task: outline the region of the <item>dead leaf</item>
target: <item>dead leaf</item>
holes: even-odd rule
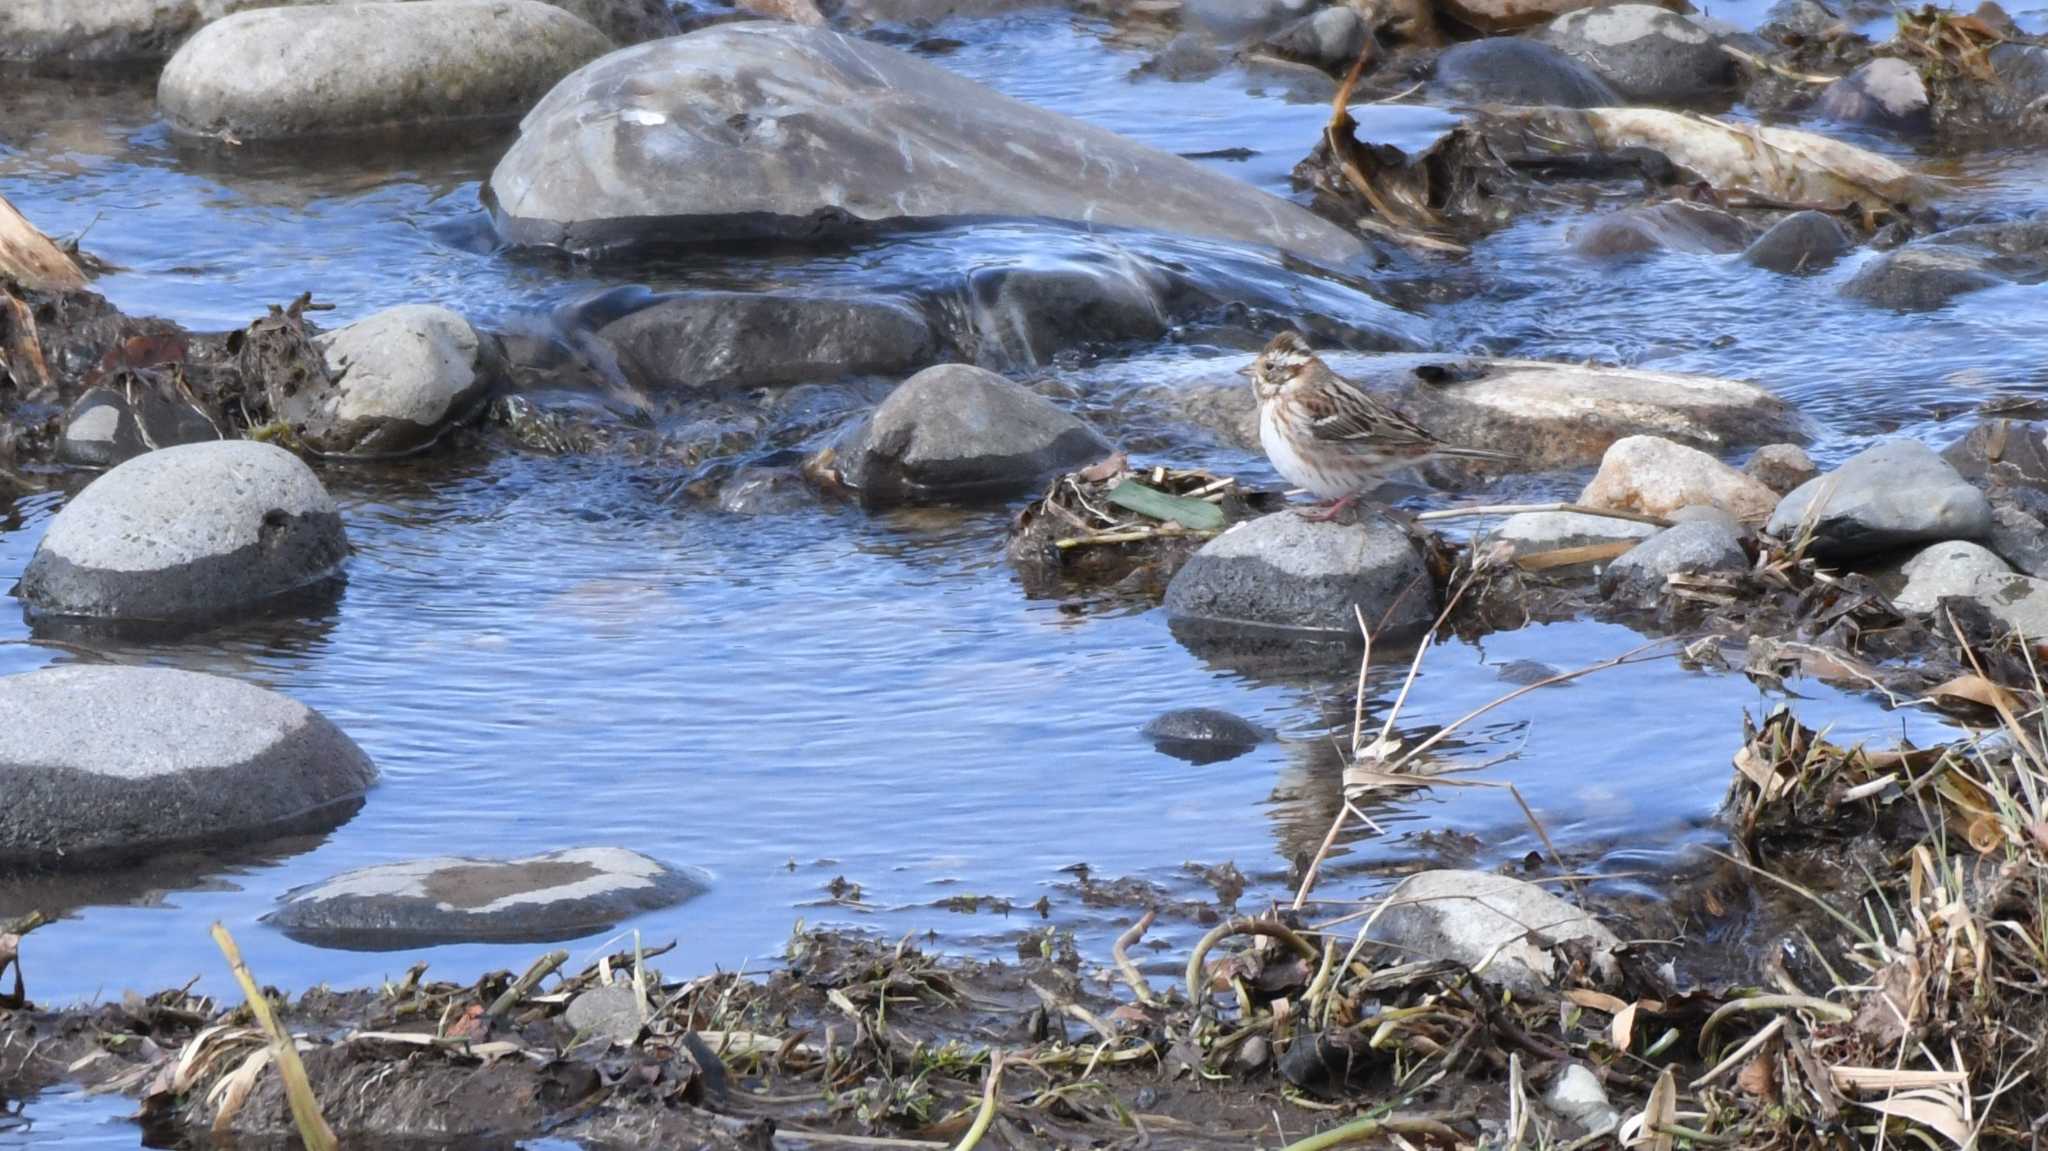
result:
[[[1940,1134],[1960,1148],[1969,1142],[1970,1128],[1953,1099],[1928,1091],[1916,1091],[1876,1101],[1859,1101],[1859,1105],[1890,1116],[1918,1123]]]
[[[1650,1095],[1642,1114],[1643,1132],[1650,1136],[1650,1145],[1654,1151],[1674,1151],[1676,1137],[1668,1130],[1677,1122],[1677,1090],[1673,1068],[1667,1065],[1660,1075]]]
[[[1617,1015],[1630,1005],[1625,1001],[1615,996],[1594,990],[1582,988],[1574,988],[1564,992],[1565,998],[1579,1006],[1604,1012],[1611,1015]]]
[[[219,1135],[228,1132],[236,1116],[274,1058],[274,1050],[266,1045],[252,1052],[236,1070],[220,1080],[209,1094],[209,1102],[217,1108],[211,1128],[214,1134]]]
[[[1928,695],[1938,705],[1953,710],[1959,703],[2004,712],[2017,712],[2017,702],[2010,692],[1979,675],[1965,674],[1954,678],[1932,689]]]
[[[1779,1062],[1775,1039],[1759,1049],[1756,1053],[1737,1075],[1736,1084],[1741,1091],[1770,1103],[1777,1098],[1778,1068]]]
[[[1635,1019],[1639,1005],[1631,1002],[1613,1017],[1610,1026],[1610,1038],[1616,1050],[1625,1052],[1631,1049]]]
[[[447,1029],[446,1037],[456,1039],[468,1039],[481,1038],[488,1032],[489,1026],[483,1007],[477,1004],[471,1004],[465,1010],[460,1018]]]
[[[1117,451],[1107,458],[1080,470],[1076,475],[1085,482],[1101,484],[1128,470],[1128,455],[1121,451]]]

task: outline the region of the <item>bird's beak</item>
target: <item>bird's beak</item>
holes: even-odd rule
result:
[[[1253,376],[1256,368],[1256,362],[1251,362],[1236,370],[1238,375],[1249,378]]]

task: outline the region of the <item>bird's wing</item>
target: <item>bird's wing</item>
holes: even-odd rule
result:
[[[1330,372],[1321,374],[1314,387],[1301,387],[1296,394],[1310,415],[1310,433],[1317,440],[1335,442],[1368,440],[1390,449],[1410,448],[1424,451],[1439,446],[1440,441],[1421,426]]]

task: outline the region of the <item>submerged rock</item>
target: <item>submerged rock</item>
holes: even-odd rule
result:
[[[1598,472],[1577,500],[1586,506],[1624,510],[1665,517],[1687,506],[1706,505],[1724,509],[1740,520],[1762,523],[1780,498],[1762,483],[1697,449],[1652,436],[1630,436],[1617,441],[1605,452]]]
[[[1744,464],[1743,472],[1781,496],[1790,492],[1817,475],[1818,469],[1807,452],[1801,447],[1791,444],[1771,444],[1758,449]]]
[[[1496,37],[1465,42],[1448,47],[1438,56],[1433,77],[1437,88],[1453,100],[1468,103],[1580,108],[1622,104],[1621,96],[1584,63],[1541,41],[1514,37]]]
[[[1288,509],[1236,525],[1205,544],[1175,575],[1166,590],[1165,607],[1175,622],[1202,630],[1280,629],[1347,637],[1359,635],[1354,606],[1375,630],[1375,639],[1412,635],[1433,621],[1437,594],[1420,551],[1404,527],[1368,510],[1354,522],[1313,522]]]
[[[518,116],[560,78],[613,48],[605,34],[562,9],[535,0],[435,0],[429,2],[308,5],[242,11],[205,26],[175,53],[159,78],[158,107],[174,128],[183,132],[230,135],[241,140],[275,139]]]
[[[1366,250],[1354,235],[1296,205],[1183,159],[1019,101],[903,52],[825,30],[780,22],[725,24],[612,54],[565,79],[523,121],[521,135],[492,174],[486,189],[500,233],[513,242],[582,249],[765,236],[807,240],[872,225],[994,217],[1054,219],[1085,227],[1151,229],[1261,245],[1328,262],[1347,263]]]
[[[1024,366],[1050,362],[1058,352],[1079,344],[1153,340],[1167,334],[1170,318],[1166,298],[1174,287],[1165,271],[1135,260],[1053,260],[1033,258],[1019,263],[978,269],[970,274],[966,288],[969,324],[977,358],[986,363]]]
[[[1749,559],[1735,528],[1728,523],[1708,518],[1675,524],[1617,558],[1601,573],[1600,590],[1611,601],[1639,607],[1652,607],[1663,597],[1670,576],[1681,574],[1739,574],[1749,569]]]
[[[2012,575],[2012,569],[1992,551],[1976,543],[1957,540],[1937,543],[1920,551],[1901,567],[1905,581],[1900,591],[1892,597],[1892,602],[1903,610],[1925,613],[1934,611],[1942,598],[1949,596],[1973,596],[1986,579]]]
[[[905,305],[887,300],[717,292],[665,299],[604,326],[597,338],[612,351],[627,379],[646,389],[707,394],[747,388],[830,381],[853,375],[903,375],[925,366],[939,355],[938,343],[923,316]]]
[[[281,907],[263,918],[295,938],[349,950],[392,950],[454,942],[542,942],[574,938],[605,930],[636,914],[671,906],[706,890],[702,876],[669,867],[640,853],[613,847],[583,847],[516,859],[432,858],[361,868],[286,894]]]
[[[1789,541],[1800,537],[1810,523],[1812,554],[1824,558],[1848,558],[1911,544],[1958,539],[1979,539],[1989,534],[1992,518],[1989,500],[1927,446],[1912,439],[1892,439],[1859,453],[1834,471],[1814,478],[1787,495],[1772,515],[1767,529],[1775,537]]]
[[[365,457],[404,455],[428,447],[451,427],[481,412],[503,360],[492,342],[479,335],[460,314],[439,306],[409,305],[384,310],[314,340],[330,372],[326,385],[273,396],[278,418],[287,421],[304,444],[323,454]]]
[[[1084,422],[1031,391],[986,369],[948,363],[927,369],[900,384],[866,421],[851,430],[844,442],[845,479],[869,506],[952,499],[985,499],[1017,494],[1056,471],[1094,462],[1109,454],[1110,444]]]
[[[1549,945],[1580,938],[1592,945],[1597,975],[1611,981],[1619,976],[1613,952],[1621,943],[1612,931],[1573,905],[1533,884],[1491,873],[1467,870],[1431,870],[1412,875],[1393,888],[1371,926],[1370,939],[1393,948],[1404,961],[1441,958],[1474,967],[1487,963],[1478,978],[1521,994],[1535,994],[1551,989],[1557,970]]]
[[[1241,756],[1265,741],[1269,733],[1230,713],[1210,708],[1184,708],[1163,713],[1145,725],[1143,732],[1162,753],[1198,764],[1220,762]]]
[[[91,388],[76,401],[67,414],[58,447],[58,459],[68,464],[107,468],[156,448],[220,439],[220,433],[205,413],[172,391],[144,381],[140,387],[119,390],[106,386]]]
[[[1791,214],[1776,222],[1752,243],[1741,258],[1746,262],[1773,271],[1789,274],[1821,270],[1831,265],[1853,247],[1850,235],[1833,216],[1820,211],[1806,210]]]
[[[1967,246],[1913,244],[1887,252],[1865,264],[1839,289],[1844,296],[1897,311],[1932,311],[1946,306],[1960,295],[1993,287],[2005,281],[1994,273],[1989,255]]]
[[[1648,207],[1630,207],[1604,214],[1572,233],[1572,250],[1589,257],[1608,257],[1666,251],[1700,254],[1720,254],[1742,250],[1750,240],[1750,229],[1742,220],[1718,208],[1671,199]]]
[[[342,822],[378,773],[359,747],[324,717],[287,697],[224,677],[153,667],[87,665],[53,667],[0,681],[0,828],[0,863],[86,866],[204,842],[248,842],[263,835],[330,827]]]
[[[1740,79],[1734,58],[1721,49],[1721,36],[1694,18],[1648,4],[1622,3],[1570,12],[1549,23],[1541,38],[1586,63],[1628,101],[1656,104],[1690,104],[1726,95]]]
[[[253,605],[338,575],[350,550],[342,522],[329,495],[303,460],[275,446],[244,440],[175,446],[137,456],[94,480],[55,516],[16,588],[31,615],[73,616],[125,621],[190,621]]]
[[[1931,108],[1927,85],[1915,65],[1895,57],[1879,57],[1864,64],[1822,90],[1816,109],[1820,115],[1839,122],[1864,125],[1904,133],[1921,133],[1931,128]]]

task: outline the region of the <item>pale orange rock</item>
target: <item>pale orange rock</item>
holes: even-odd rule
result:
[[[1703,451],[1654,436],[1636,435],[1617,440],[1605,452],[1598,473],[1581,494],[1578,503],[1592,507],[1631,511],[1662,517],[1688,506],[1717,506],[1745,522],[1762,522],[1768,518],[1781,497],[1755,479]]]

